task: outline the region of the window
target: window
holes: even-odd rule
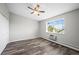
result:
[[[46,32],[50,32],[55,33],[64,34],[64,18],[59,18],[61,19],[58,19],[47,21],[46,28],[47,26],[46,31]]]

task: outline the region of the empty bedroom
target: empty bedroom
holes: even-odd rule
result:
[[[0,55],[79,55],[79,3],[0,3]]]

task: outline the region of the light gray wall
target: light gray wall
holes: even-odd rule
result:
[[[16,15],[12,13],[10,13],[10,42],[22,40],[33,39],[33,38],[37,38],[39,34],[38,29],[39,31],[38,27],[39,29],[39,22],[31,19],[26,18],[22,16]]]
[[[65,34],[64,35],[60,34],[47,33],[46,30],[46,21],[50,19],[43,20],[45,21],[40,21],[40,37],[44,38],[49,40],[49,35],[52,34],[57,36],[57,41],[56,42],[63,45],[73,48],[77,50],[79,50],[79,9],[78,9],[76,10],[75,10],[71,12],[66,13],[55,17],[52,17],[52,19],[64,18],[65,22],[64,24],[65,26]]]
[[[0,55],[4,49],[9,41],[9,19],[8,21],[9,17],[9,12],[8,12],[6,7],[5,4],[0,4]]]
[[[9,19],[9,11],[5,3],[0,3],[0,13],[5,17],[8,19]]]

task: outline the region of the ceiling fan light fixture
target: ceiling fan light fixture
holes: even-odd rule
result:
[[[35,11],[34,10],[34,14],[39,16],[39,12]]]
[[[33,7],[34,8],[28,7],[28,8],[34,11],[32,12],[31,13],[31,14],[35,14],[39,16],[41,12],[42,13],[45,13],[45,11],[41,11],[40,9],[40,5],[38,4]]]

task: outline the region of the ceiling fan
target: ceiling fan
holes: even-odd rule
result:
[[[37,14],[39,17],[40,13],[45,13],[45,11],[41,11],[40,9],[40,5],[38,3],[36,6],[32,8],[28,6],[28,8],[32,10],[33,12],[30,13],[33,14]]]

